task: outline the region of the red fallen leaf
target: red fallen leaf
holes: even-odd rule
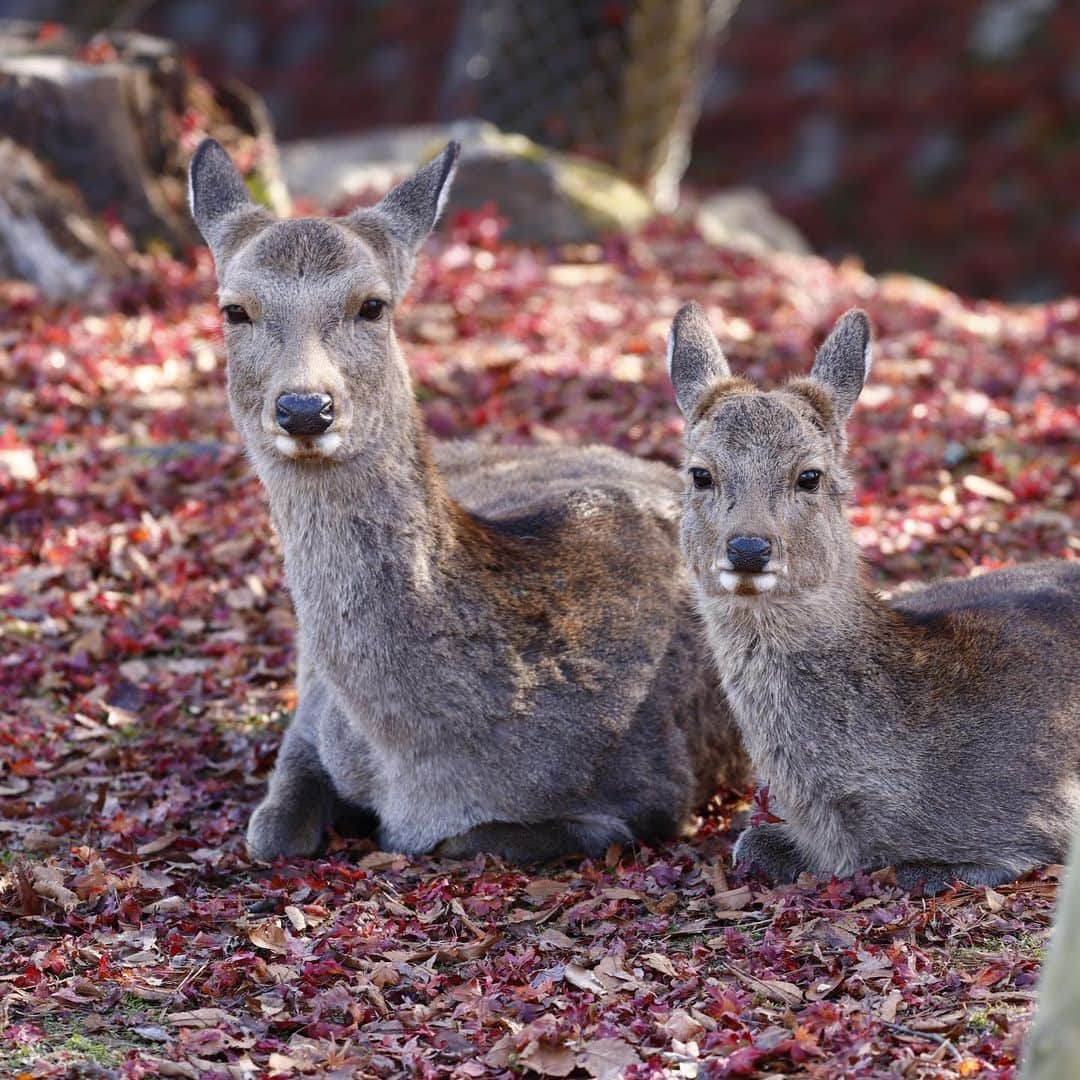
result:
[[[295,629],[259,487],[244,463],[227,414],[211,265],[204,250],[188,263],[148,256],[112,309],[96,314],[44,303],[26,288],[1,284],[0,387],[7,409],[0,445],[32,450],[40,480],[0,485],[0,669],[0,765],[23,759],[37,769],[0,807],[8,850],[45,854],[73,892],[86,874],[87,900],[65,913],[13,868],[0,877],[0,904],[9,915],[0,947],[0,978],[36,1001],[81,999],[92,981],[107,1025],[160,1027],[170,1040],[131,1053],[130,1068],[151,1074],[263,1073],[272,1059],[331,1074],[349,1046],[359,1075],[393,1075],[478,1064],[506,1038],[500,1072],[530,1043],[572,1051],[579,1074],[588,1045],[614,1038],[641,1054],[639,1072],[691,1063],[662,1021],[685,1012],[702,1062],[731,1074],[798,1073],[818,1046],[825,1061],[861,1061],[930,1075],[941,1069],[940,1042],[906,1025],[949,1018],[959,993],[991,994],[954,949],[973,947],[1023,995],[1039,976],[1027,943],[1044,935],[1057,888],[1050,873],[998,890],[1006,904],[973,889],[925,903],[900,894],[891,870],[825,884],[807,880],[775,891],[732,890],[723,876],[742,793],[721,793],[694,836],[544,871],[547,897],[528,893],[529,877],[489,859],[460,864],[374,852],[367,841],[343,843],[327,857],[256,870],[243,857],[242,832],[295,701]],[[1016,308],[967,302],[937,287],[879,279],[816,259],[755,259],[705,245],[692,229],[661,219],[640,237],[567,252],[507,248],[490,213],[478,213],[428,248],[398,332],[406,340],[424,325],[427,342],[407,348],[425,415],[440,434],[499,441],[609,442],[645,456],[678,461],[682,429],[661,362],[667,316],[690,295],[705,302],[734,363],[774,384],[803,367],[830,316],[854,301],[869,307],[879,338],[873,385],[852,420],[857,488],[854,521],[874,580],[887,585],[1068,551],[1068,526],[1080,509],[1070,463],[1078,374],[1066,347],[1080,331],[1074,300]],[[1002,1077],[1015,1069],[1016,1039],[957,1020],[944,1032],[961,1056]],[[203,1025],[228,1037],[223,1053],[181,1060],[180,1034]],[[279,921],[288,953],[257,946],[247,935],[265,917]],[[786,1004],[720,966],[718,957],[767,986],[771,980],[803,992]],[[961,478],[971,472],[1010,490],[1011,504],[966,491]],[[175,833],[185,839],[159,851],[151,873],[134,849]],[[606,990],[604,997],[561,976],[570,961]],[[92,628],[101,632],[101,656],[68,654]],[[193,143],[207,122],[192,108],[178,126]],[[161,1006],[213,1019],[157,1022]],[[175,405],[146,404],[159,391],[175,395]],[[128,1018],[141,1001],[153,1016]],[[3,1036],[18,1045],[19,1020]]]

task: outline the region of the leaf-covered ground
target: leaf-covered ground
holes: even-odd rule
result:
[[[694,835],[655,849],[613,850],[601,861],[548,867],[540,878],[483,858],[464,864],[402,857],[336,839],[325,858],[271,867],[248,862],[241,829],[260,792],[293,698],[294,625],[259,487],[246,466],[227,414],[212,270],[204,251],[192,263],[132,255],[135,276],[107,312],[46,308],[18,285],[0,293],[0,739],[0,1074],[214,1077],[587,1075],[592,1076],[1012,1077],[1054,905],[1056,867],[998,891],[966,889],[927,901],[901,893],[887,875],[772,889],[731,872],[730,845],[751,811],[746,792],[722,792]],[[1077,557],[1080,301],[1020,309],[966,302],[929,284],[793,256],[764,261],[713,249],[670,220],[634,241],[549,253],[500,246],[494,218],[477,213],[431,244],[399,327],[433,431],[488,440],[599,441],[675,461],[681,429],[663,369],[663,335],[679,301],[702,299],[735,365],[771,382],[804,368],[832,317],[854,301],[870,310],[879,336],[874,373],[852,427],[860,490],[851,515],[874,577],[888,587],[1044,555]]]

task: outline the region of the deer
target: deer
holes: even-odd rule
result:
[[[265,492],[283,551],[284,576],[297,616],[297,707],[283,738],[265,797],[250,818],[245,837],[251,857],[309,856],[319,851],[331,826],[371,830],[382,849],[463,859],[485,852],[519,864],[604,852],[613,844],[660,839],[680,831],[721,782],[739,784],[746,762],[718,679],[697,628],[690,583],[679,556],[677,513],[680,482],[675,469],[603,447],[500,447],[428,438],[393,324],[421,247],[443,210],[459,152],[454,142],[376,203],[341,217],[280,220],[253,202],[226,151],[209,139],[193,155],[189,173],[191,213],[215,260],[222,314],[229,410]]]
[[[845,428],[872,365],[871,329],[867,314],[855,308],[839,318],[817,352],[810,372],[768,392],[732,372],[702,308],[691,302],[677,313],[668,338],[668,369],[685,423],[685,473],[680,543],[695,583],[695,601],[743,743],[779,821],[753,825],[740,834],[733,855],[738,866],[783,883],[805,873],[821,879],[894,866],[899,886],[934,894],[957,880],[971,885],[996,886],[1065,855],[1080,796],[1080,563],[1048,560],[926,585],[887,599],[871,589],[845,511],[852,488]]]

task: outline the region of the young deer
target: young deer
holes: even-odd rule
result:
[[[955,879],[986,885],[1009,881],[1037,864],[1063,859],[1080,802],[1080,563],[1047,562],[939,584],[885,603],[865,584],[844,509],[850,490],[844,428],[869,370],[871,351],[868,317],[857,309],[841,317],[818,353],[811,374],[768,394],[733,376],[701,310],[691,303],[678,312],[669,341],[669,369],[686,423],[688,477],[681,532],[683,550],[696,581],[697,604],[748,754],[786,823],[752,827],[739,838],[735,858],[785,882],[805,870],[823,877],[894,864],[901,884],[936,891]]]
[[[278,220],[253,204],[224,150],[209,140],[196,151],[190,174],[192,213],[215,258],[224,318],[230,409],[268,496],[299,625],[299,703],[268,788],[247,829],[248,849],[259,858],[313,853],[329,824],[345,816],[377,817],[379,843],[395,851],[468,856],[483,849],[519,862],[604,850],[613,841],[670,834],[725,775],[737,780],[742,753],[703,643],[699,643],[688,575],[680,568],[677,531],[678,478],[674,470],[602,448],[499,449],[462,443],[430,448],[390,318],[409,285],[414,259],[445,202],[458,151],[455,144],[372,207],[339,219]]]

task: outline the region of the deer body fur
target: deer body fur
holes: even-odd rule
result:
[[[576,853],[599,854],[613,841],[671,834],[724,776],[737,780],[742,759],[724,700],[696,630],[690,588],[677,551],[677,474],[608,449],[503,449],[456,443],[430,447],[389,317],[407,286],[415,253],[435,221],[453,170],[454,147],[402,184],[377,206],[338,220],[275,222],[245,199],[225,154],[213,145],[197,154],[192,167],[193,212],[214,252],[226,321],[230,406],[268,495],[299,624],[299,703],[264,800],[248,826],[248,848],[260,857],[315,852],[328,825],[352,816],[377,822],[379,843],[393,850],[467,856],[482,850],[524,861]]]
[[[1065,561],[1030,564],[966,580],[942,582],[885,602],[865,584],[844,509],[850,487],[843,425],[858,396],[869,361],[869,325],[861,312],[844,316],[821,349],[812,376],[767,394],[733,377],[699,309],[683,309],[672,330],[672,377],[688,420],[687,461],[693,478],[685,502],[681,539],[696,580],[697,603],[748,753],[783,823],[752,827],[739,838],[735,858],[783,881],[804,871],[826,877],[893,865],[902,884],[937,891],[954,879],[990,885],[1011,880],[1038,864],[1063,859],[1080,805],[1080,564]]]

